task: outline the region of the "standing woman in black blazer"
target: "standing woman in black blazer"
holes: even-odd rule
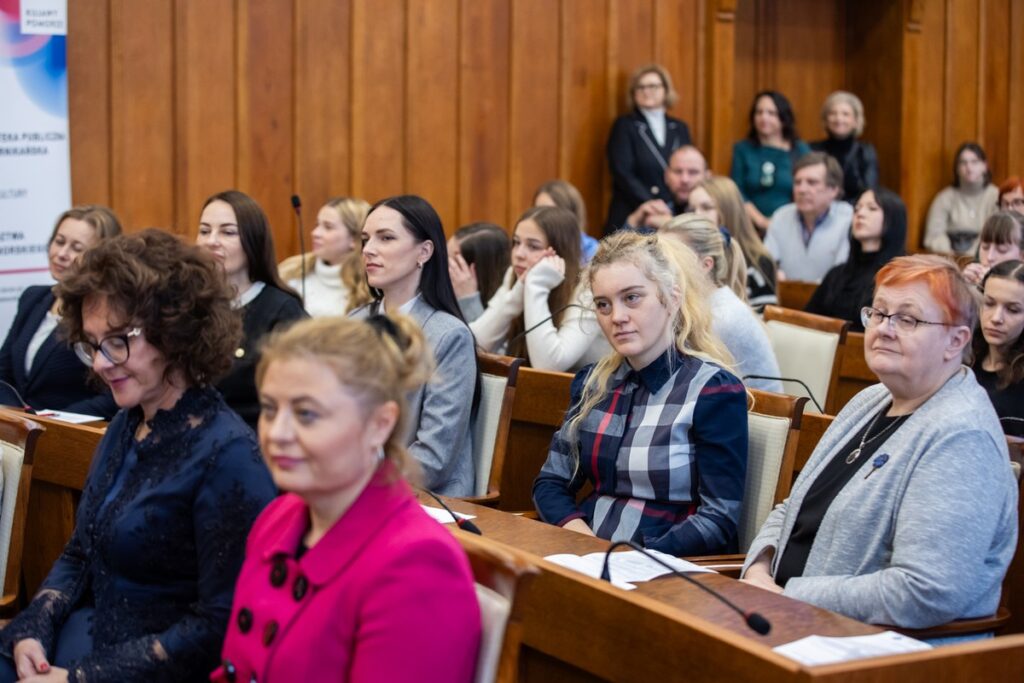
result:
[[[60,301],[54,296],[54,288],[48,285],[37,285],[26,288],[19,299],[16,316],[0,349],[0,381],[0,404],[71,411],[110,419],[118,410],[108,389],[101,389],[89,382],[89,373],[68,344],[58,336],[57,328],[60,320]],[[85,251],[105,239],[121,233],[121,224],[109,208],[93,205],[80,205],[65,211],[57,220],[48,244],[48,263],[51,277],[59,283]]]
[[[237,190],[228,190],[207,198],[202,210],[196,243],[212,253],[235,292],[234,307],[243,311],[243,339],[234,353],[234,360],[230,372],[216,384],[227,404],[255,430],[259,416],[260,406],[255,381],[259,344],[266,335],[277,327],[308,316],[302,306],[300,296],[282,281],[277,270],[277,259],[268,219],[260,206],[249,196]]]
[[[691,142],[690,132],[685,122],[667,115],[664,110],[674,105],[678,98],[667,71],[661,65],[651,64],[638,68],[630,78],[626,105],[633,108],[632,112],[618,118],[613,125],[607,144],[607,156],[613,180],[613,191],[604,233],[610,234],[624,225],[629,214],[645,201],[656,199],[671,200],[664,178],[665,169],[673,151]]]

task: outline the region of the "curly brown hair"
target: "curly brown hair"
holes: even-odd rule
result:
[[[130,324],[142,328],[147,341],[159,350],[168,363],[165,379],[179,372],[189,386],[210,384],[231,369],[233,350],[239,345],[242,335],[241,316],[231,307],[232,293],[212,257],[202,249],[186,244],[171,234],[152,228],[133,235],[122,235],[105,240],[82,255],[76,270],[58,285],[57,295],[61,302],[61,324],[66,338],[72,343],[84,340],[83,309],[87,301],[102,298]]]

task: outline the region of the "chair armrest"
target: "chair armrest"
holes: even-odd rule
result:
[[[733,578],[739,578],[746,555],[742,554],[724,554],[722,555],[711,555],[691,557],[685,557],[684,559],[700,566],[712,569],[726,576]]]
[[[994,616],[956,620],[933,627],[921,629],[913,629],[887,625],[877,625],[883,628],[895,631],[919,640],[971,635],[997,631],[1005,626],[1009,621],[1011,616],[1008,608],[1000,607]]]
[[[492,491],[482,496],[459,497],[457,500],[473,504],[496,509],[500,502],[500,492]]]

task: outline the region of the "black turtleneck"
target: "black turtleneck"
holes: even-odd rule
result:
[[[836,159],[842,168],[844,177],[843,183],[844,199],[853,205],[865,190],[877,187],[879,182],[878,161],[874,146],[859,140],[852,135],[845,138],[837,138],[830,136],[826,139],[811,143],[812,150],[824,152]]]

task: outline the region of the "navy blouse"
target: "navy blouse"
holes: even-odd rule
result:
[[[151,433],[139,443],[133,439],[143,414],[139,408],[120,411],[111,423],[95,455],[77,513],[74,533],[34,600],[0,634],[0,652],[11,657],[13,646],[23,638],[38,638],[51,658],[61,629],[72,611],[94,605],[93,652],[68,668],[71,682],[203,680],[216,664],[232,603],[234,583],[242,563],[246,538],[254,519],[276,493],[252,432],[212,388],[192,388],[168,411],[159,411],[150,423]],[[125,456],[134,449],[137,459],[119,476]],[[106,500],[116,480],[118,490]]]

